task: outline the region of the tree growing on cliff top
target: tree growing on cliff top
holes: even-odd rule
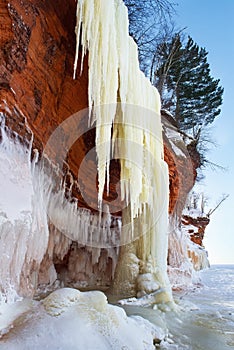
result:
[[[211,78],[209,65],[207,61],[207,52],[204,48],[200,48],[190,36],[184,45],[182,41],[182,30],[175,34],[173,19],[176,3],[168,0],[146,0],[142,1],[134,0],[124,0],[129,12],[129,27],[130,33],[138,45],[139,51],[139,58],[142,70],[149,76],[152,83],[158,88],[162,101],[162,107],[169,110],[174,116],[178,124],[179,128],[183,131],[192,131],[192,135],[197,141],[200,138],[204,127],[213,122],[216,116],[220,114],[220,106],[222,103],[223,87],[219,86],[219,81]]]
[[[158,89],[160,93],[162,102],[162,107],[169,110],[174,117],[180,130],[184,135],[189,133],[189,139],[194,138],[189,146],[194,149],[200,156],[199,167],[209,165],[220,168],[205,157],[210,145],[214,143],[209,132],[209,126],[220,113],[220,107],[222,103],[223,88],[220,85],[220,81],[213,78],[210,73],[210,69],[207,59],[207,52],[205,48],[201,48],[189,37],[186,43],[182,40],[183,30],[176,33],[173,21],[173,17],[176,13],[175,9],[176,3],[168,0],[124,0],[129,12],[130,33],[138,45],[139,51],[140,67]]]
[[[210,73],[210,68],[207,59],[208,52],[204,48],[200,48],[190,36],[185,44],[182,43],[181,34],[177,34],[168,42],[160,43],[156,49],[157,53],[157,59],[152,64],[151,70],[154,74],[151,78],[153,83],[158,89],[160,93],[162,101],[162,107],[169,110],[173,115],[180,129],[190,133],[196,141],[200,139],[203,128],[211,124],[214,120],[221,112],[220,107],[222,103],[223,88],[220,85],[220,79],[215,80]]]

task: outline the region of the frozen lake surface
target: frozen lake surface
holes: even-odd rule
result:
[[[179,312],[169,312],[161,314],[162,319],[167,325],[169,332],[169,343],[160,344],[159,349],[192,350],[229,350],[234,349],[234,265],[213,265],[210,269],[200,272],[201,279],[201,283],[186,291],[173,293],[175,300],[179,307]],[[160,326],[158,315],[161,311],[132,306],[126,306],[124,307],[128,314],[139,314]]]

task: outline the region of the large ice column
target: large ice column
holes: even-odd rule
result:
[[[127,10],[121,0],[79,0],[77,4],[77,24],[76,28],[77,46],[74,71],[76,71],[78,58],[79,45],[82,45],[82,59],[88,51],[89,69],[89,94],[90,122],[96,122],[96,141],[98,165],[99,197],[100,209],[102,202],[102,196],[106,177],[108,186],[108,176],[111,148],[115,157],[120,159],[121,165],[121,195],[129,207],[123,211],[123,220],[126,224],[122,232],[122,250],[121,257],[116,274],[119,286],[125,277],[124,266],[120,267],[128,254],[133,258],[128,260],[130,265],[128,277],[137,288],[137,275],[150,273],[162,288],[166,290],[167,300],[171,299],[170,290],[166,269],[167,263],[167,233],[168,225],[167,221],[168,201],[168,170],[163,158],[163,149],[162,130],[160,112],[160,100],[158,92],[139,69],[137,45],[128,33],[128,21]],[[135,274],[130,271],[134,269],[139,271]],[[130,221],[131,230],[126,229]],[[127,248],[123,246],[128,243]]]

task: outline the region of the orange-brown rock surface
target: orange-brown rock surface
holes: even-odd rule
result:
[[[75,51],[75,35],[74,31],[76,18],[76,4],[74,0],[62,1],[9,0],[11,1],[0,0],[0,17],[1,21],[0,52],[0,112],[4,115],[7,127],[21,136],[24,141],[31,137],[29,127],[34,136],[33,148],[37,148],[41,153],[49,138],[53,132],[62,122],[75,113],[88,107],[88,73],[87,60],[85,60],[82,74],[78,74],[73,81],[73,66]],[[95,146],[95,130],[93,129],[86,133],[88,120],[88,114],[80,114],[76,120],[81,136],[71,147],[65,159],[73,176],[77,176],[80,165],[88,151]],[[92,172],[97,164],[91,164],[89,171],[88,166],[83,180],[81,175],[80,183],[85,183],[87,195],[91,204],[96,208],[97,194],[93,189],[93,185],[89,184],[89,178],[92,178]],[[112,162],[110,199],[116,198],[115,185],[119,177],[119,167],[118,162]],[[78,187],[74,184],[72,190],[73,195],[79,199],[79,206],[89,206],[82,196]],[[59,137],[63,138],[65,143],[67,135],[60,133]],[[62,144],[61,139],[58,143],[58,147]],[[60,154],[63,150],[56,149]],[[67,181],[71,181],[68,176]]]
[[[173,118],[166,111],[162,111],[162,119],[164,132],[163,136],[164,142],[164,158],[168,165],[169,171],[169,185],[170,189],[169,208],[169,213],[179,218],[181,217],[183,208],[184,208],[187,196],[193,187],[196,179],[196,166],[192,158],[189,153],[186,145],[182,138],[177,126]]]
[[[206,228],[210,221],[210,220],[207,216],[195,217],[195,218],[188,215],[183,215],[181,221],[185,228],[187,227],[187,232],[189,233],[190,237],[191,240],[195,243],[201,246],[202,246],[202,242],[204,237],[205,231]]]

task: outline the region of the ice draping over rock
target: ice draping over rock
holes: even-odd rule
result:
[[[35,195],[33,182],[32,171],[33,166],[30,161],[32,140],[30,145],[23,147],[17,139],[9,138],[5,131],[4,119],[2,119],[1,132],[0,157],[0,185],[1,189],[0,210],[0,275],[0,291],[7,294],[10,289],[18,291],[21,285],[24,291],[35,286],[36,278],[32,269],[33,264],[35,270],[38,269],[47,247],[49,233],[46,215],[41,197]]]
[[[52,284],[58,277],[54,265],[54,258],[62,260],[69,250],[72,242],[76,242],[82,253],[79,258],[75,256],[77,261],[71,261],[68,265],[67,275],[71,274],[70,279],[76,280],[80,273],[90,277],[95,285],[99,277],[95,281],[93,268],[104,270],[109,258],[112,261],[110,275],[107,279],[113,277],[118,255],[118,247],[120,240],[120,232],[121,224],[118,219],[110,218],[106,216],[101,218],[88,210],[77,207],[77,202],[70,203],[65,197],[65,189],[62,184],[54,192],[53,176],[45,173],[39,165],[36,150],[34,159],[31,164],[32,138],[29,144],[23,145],[5,126],[3,117],[1,121],[0,166],[0,188],[1,192],[0,205],[0,290],[3,298],[8,301],[14,298],[15,293],[26,296],[33,295],[39,284]],[[103,255],[103,245],[106,249]],[[46,264],[41,264],[47,258]],[[87,284],[87,280],[80,282]],[[86,246],[86,251],[81,249]]]
[[[96,144],[98,164],[99,204],[101,208],[105,180],[109,181],[109,165],[111,157],[111,148],[115,157],[120,158],[121,168],[121,174],[120,178],[122,198],[129,204],[130,216],[132,223],[131,236],[136,228],[132,221],[139,216],[142,224],[138,228],[144,236],[142,244],[143,250],[140,259],[146,263],[150,258],[153,263],[153,269],[157,268],[160,284],[170,290],[166,271],[167,259],[167,238],[168,184],[168,171],[167,166],[163,159],[163,148],[159,93],[139,69],[137,45],[128,33],[128,21],[127,10],[121,0],[100,1],[86,0],[77,2],[77,19],[76,32],[77,42],[74,69],[74,78],[76,73],[80,43],[82,48],[82,61],[86,53],[88,54],[89,70],[89,93],[90,123],[96,123]]]

